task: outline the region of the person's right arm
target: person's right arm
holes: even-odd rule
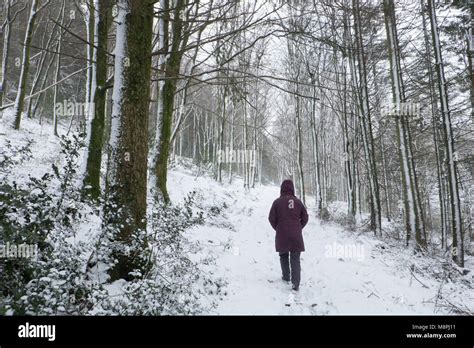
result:
[[[273,202],[272,207],[271,207],[268,219],[272,227],[276,230],[277,225],[278,221],[277,213],[276,208],[275,202]]]

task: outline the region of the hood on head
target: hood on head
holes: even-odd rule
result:
[[[294,185],[292,181],[293,180],[287,179],[282,182],[281,187],[280,194],[283,195],[294,195]]]

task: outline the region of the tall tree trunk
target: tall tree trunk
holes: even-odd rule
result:
[[[111,14],[112,7],[109,0],[96,0],[95,12],[97,11],[96,21],[97,39],[93,41],[96,46],[95,63],[95,89],[92,93],[93,97],[92,109],[88,116],[93,119],[87,121],[91,123],[90,132],[87,136],[89,140],[85,162],[85,174],[83,183],[84,193],[89,195],[93,199],[98,199],[101,192],[100,180],[101,176],[101,169],[105,122],[106,110],[106,94],[107,90],[106,86],[108,66],[107,65],[107,50],[108,32],[112,21]]]
[[[48,55],[49,57],[49,52],[43,51],[39,60],[38,66],[36,70],[31,89],[30,94],[34,94],[39,83],[41,79],[44,82],[47,78],[50,67],[55,59],[51,59],[50,63],[44,72],[44,68]],[[56,29],[60,20],[62,15],[62,11],[60,10],[56,19],[55,23],[54,23],[46,43],[43,47],[51,47],[53,39],[55,36]],[[28,100],[27,113],[27,118],[31,118],[35,114],[31,112],[37,110],[33,108],[35,98],[29,98]],[[47,33],[47,26],[44,31],[44,35],[48,34]],[[40,89],[44,89],[44,84],[43,82]],[[37,102],[40,98],[41,94],[36,100]]]
[[[60,18],[61,16],[60,25],[58,39],[57,49],[56,64],[56,71],[54,76],[54,80],[55,88],[54,86],[53,105],[53,132],[55,136],[59,136],[58,131],[58,108],[56,107],[58,100],[59,88],[58,81],[60,80],[61,62],[62,38],[63,33],[63,29],[61,28],[64,24],[64,15],[66,2],[63,0],[60,12]]]
[[[313,91],[312,106],[310,123],[311,129],[312,151],[314,164],[315,184],[315,197],[317,213],[317,216],[321,216],[322,204],[321,182],[320,175],[320,164],[319,153],[318,136],[316,114],[316,102],[317,98],[315,81],[314,74],[312,80],[312,87]]]
[[[231,151],[234,151],[234,131],[235,111],[235,105],[236,104],[232,103],[232,107],[230,123],[229,138],[229,143],[230,141],[229,147]],[[232,183],[233,173],[233,161],[228,162],[228,183]]]
[[[249,168],[247,164],[247,156],[246,156],[248,148],[248,134],[247,113],[247,103],[244,99],[244,109],[243,116],[244,120],[243,127],[243,140],[242,144],[243,150],[243,163],[242,163],[244,182],[244,188],[248,189],[249,187],[249,172],[248,170]]]
[[[419,194],[416,178],[416,173],[411,152],[411,143],[409,125],[405,111],[405,105],[406,101],[402,74],[401,69],[400,56],[396,24],[395,9],[393,0],[384,0],[384,13],[387,37],[387,43],[389,55],[392,86],[392,96],[395,110],[391,110],[391,115],[395,117],[400,164],[402,180],[407,236],[407,245],[411,238],[411,234],[414,233],[417,246],[425,248],[426,244],[424,236],[423,212],[421,209]]]
[[[424,0],[421,0],[423,31],[424,37],[425,49],[427,57],[428,72],[430,91],[430,99],[432,118],[433,140],[436,158],[438,190],[438,195],[440,208],[441,230],[441,246],[443,250],[447,250],[447,236],[449,229],[449,221],[448,212],[446,208],[447,193],[445,189],[446,185],[442,167],[443,165],[442,156],[443,156],[440,145],[439,132],[440,124],[437,111],[438,111],[436,96],[434,77],[434,73],[431,58],[431,47],[427,27]]]
[[[22,59],[19,82],[15,101],[14,110],[14,127],[16,130],[20,129],[22,115],[24,104],[24,100],[26,95],[26,91],[28,75],[30,64],[30,58],[31,42],[33,35],[36,20],[38,13],[39,4],[39,0],[32,0],[23,45]]]
[[[354,147],[355,135],[355,131],[356,127],[353,126],[355,119],[353,112],[348,109],[347,104],[349,100],[350,92],[350,87],[348,79],[351,70],[350,65],[351,58],[350,41],[349,21],[346,11],[343,12],[343,34],[344,48],[342,53],[343,57],[342,67],[343,85],[343,127],[344,141],[344,165],[347,187],[348,215],[351,221],[355,221],[357,202],[356,180]]]
[[[225,151],[224,147],[225,141],[225,125],[227,109],[227,86],[222,86],[222,98],[219,103],[219,108],[221,108],[221,112],[219,113],[220,117],[219,127],[218,134],[218,145],[220,157],[217,162],[217,181],[222,183],[222,177],[223,163],[225,160],[224,155]]]
[[[464,267],[464,249],[461,210],[459,191],[455,158],[454,140],[451,119],[451,112],[449,106],[449,102],[447,86],[444,70],[444,66],[439,38],[436,13],[434,0],[428,0],[428,10],[430,19],[433,47],[435,55],[437,78],[441,108],[442,119],[444,131],[444,138],[443,145],[445,149],[447,165],[449,196],[452,223],[451,224],[453,242],[452,249],[452,255],[453,259],[460,267]]]
[[[301,117],[300,97],[296,95],[296,127],[297,135],[296,133],[297,139],[297,162],[298,176],[300,192],[300,197],[303,203],[306,204],[305,199],[305,185],[304,181],[303,160],[303,147],[302,142],[303,144],[301,125]],[[297,93],[299,93],[298,86],[297,88]]]
[[[118,0],[119,13],[117,19],[117,29],[115,53],[115,71],[114,76],[112,122],[110,139],[111,157],[107,180],[107,189],[112,205],[107,212],[110,219],[117,224],[119,231],[116,239],[122,243],[131,246],[134,241],[134,232],[146,229],[147,179],[148,131],[149,104],[151,79],[151,57],[153,16],[154,12],[152,0]],[[121,278],[130,279],[129,273],[136,268],[143,269],[145,244],[130,254],[119,252],[116,256],[118,263],[109,271],[112,280]]]
[[[470,13],[470,23],[469,28],[466,35],[467,45],[468,66],[469,72],[468,70],[470,81],[470,87],[471,109],[471,119],[474,119],[474,2],[470,1],[469,11]],[[1,101],[0,104],[1,106]]]
[[[7,89],[8,62],[10,51],[11,33],[12,25],[19,13],[20,13],[26,8],[27,4],[22,8],[16,11],[12,15],[12,8],[15,4],[10,0],[4,0],[3,9],[4,13],[3,16],[3,22],[1,25],[3,37],[2,50],[1,68],[0,75],[0,108],[3,104],[5,96],[5,92]]]
[[[369,187],[371,224],[370,225],[375,234],[381,234],[381,210],[379,188],[377,170],[375,159],[374,139],[373,138],[371,117],[369,103],[369,99],[367,83],[366,57],[364,52],[364,48],[362,34],[361,12],[360,7],[359,0],[353,0],[354,23],[356,44],[355,47],[357,54],[357,59],[360,79],[360,90],[359,97],[360,101],[361,125],[365,155],[367,164],[369,183]]]
[[[164,64],[164,72],[165,80],[161,93],[157,98],[161,98],[162,108],[162,114],[157,131],[159,135],[159,139],[155,146],[157,146],[153,167],[156,178],[156,184],[165,202],[169,202],[169,195],[167,189],[168,158],[169,158],[174,103],[182,57],[183,56],[182,43],[186,40],[183,34],[183,19],[182,15],[187,3],[185,0],[176,0],[170,8],[169,1],[165,0],[163,3],[165,7],[162,10],[167,18],[164,23],[169,22],[169,12],[173,10],[173,20],[171,26],[172,44],[168,46],[168,56]],[[167,41],[170,39],[165,37],[164,40]]]

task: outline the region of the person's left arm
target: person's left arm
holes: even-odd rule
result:
[[[305,227],[307,223],[309,218],[308,215],[307,210],[303,203],[301,202],[302,209],[301,210],[300,216],[300,220],[302,228],[304,228]]]

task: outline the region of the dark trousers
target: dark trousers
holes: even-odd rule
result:
[[[291,281],[294,286],[299,287],[301,270],[300,263],[300,252],[289,252],[285,253],[279,253],[283,279],[290,280],[290,274],[291,276]],[[291,270],[289,269],[291,265]]]

